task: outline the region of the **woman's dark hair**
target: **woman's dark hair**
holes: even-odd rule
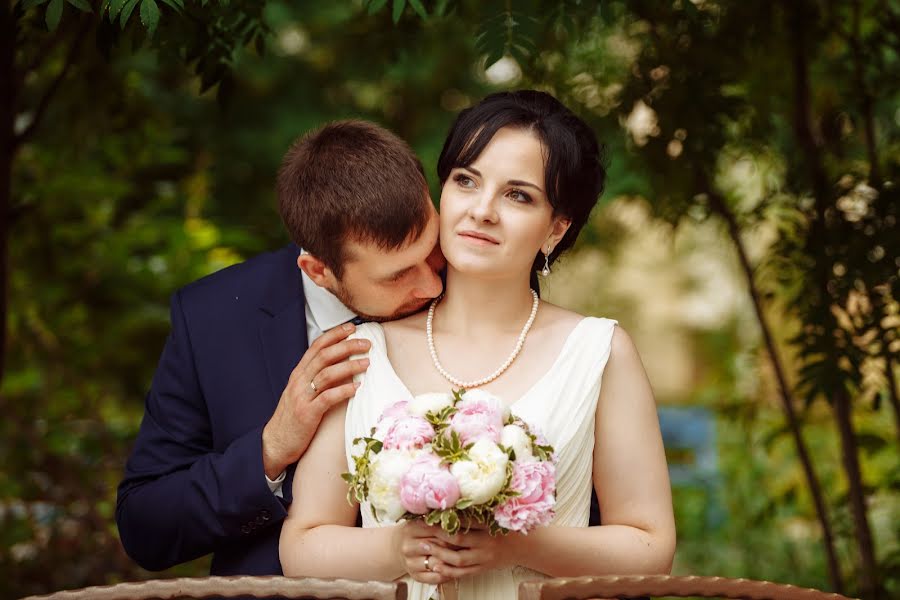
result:
[[[448,135],[438,161],[437,171],[442,187],[453,168],[467,167],[474,162],[500,129],[510,127],[531,131],[540,139],[544,152],[545,171],[544,176],[548,199],[556,215],[563,216],[571,221],[569,229],[550,255],[551,264],[562,253],[572,246],[603,190],[606,176],[605,149],[598,141],[592,129],[558,100],[548,93],[532,90],[520,90],[489,95],[477,104],[462,111],[457,117]],[[538,292],[537,273],[544,265],[544,255],[539,252],[535,258],[531,277],[532,287]]]

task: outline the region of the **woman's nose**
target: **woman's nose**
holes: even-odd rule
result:
[[[474,199],[469,211],[470,216],[477,221],[486,222],[496,222],[497,216],[494,194],[487,191],[484,192]]]

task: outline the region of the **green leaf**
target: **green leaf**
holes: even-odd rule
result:
[[[50,31],[55,31],[59,24],[63,12],[64,4],[64,0],[51,0],[46,10],[45,19],[47,26]]]
[[[114,22],[127,2],[129,0],[110,0],[108,6],[108,11],[110,22]]]
[[[420,0],[409,0],[410,4],[418,15],[424,20],[428,18],[427,12],[424,6]]]
[[[39,6],[49,1],[50,0],[23,0],[22,5],[23,10],[27,10],[34,7]]]
[[[70,5],[83,12],[92,14],[93,10],[89,3],[85,0],[67,0]]]
[[[368,10],[368,14],[372,15],[378,12],[386,6],[388,0],[374,0],[369,3]]]
[[[449,0],[438,0],[435,6],[434,11],[434,15],[439,17],[444,16],[445,13],[449,4]]]
[[[164,3],[179,12],[184,9],[184,4],[183,0],[160,0]]]
[[[397,24],[399,21],[405,7],[406,0],[393,0],[393,9],[392,18],[394,23]]]
[[[138,4],[139,0],[126,0],[125,4],[122,8],[120,15],[120,24],[122,29],[124,29],[131,15]]]
[[[157,28],[160,16],[160,9],[154,0],[144,0],[141,2],[140,17],[142,22],[147,29],[151,37]]]
[[[460,521],[457,513],[451,509],[449,510],[442,511],[441,516],[441,527],[448,533],[452,535],[458,531],[460,527]]]

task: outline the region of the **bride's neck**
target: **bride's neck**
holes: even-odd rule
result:
[[[447,275],[446,293],[436,309],[434,324],[435,330],[451,331],[472,338],[483,337],[492,333],[518,333],[532,310],[533,300],[528,281],[520,278],[513,280],[485,280],[471,277],[451,271]]]

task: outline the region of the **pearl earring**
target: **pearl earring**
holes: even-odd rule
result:
[[[545,258],[545,264],[540,274],[545,277],[550,276],[551,272],[549,264],[549,257],[551,250],[548,245],[548,249],[544,252]]]

